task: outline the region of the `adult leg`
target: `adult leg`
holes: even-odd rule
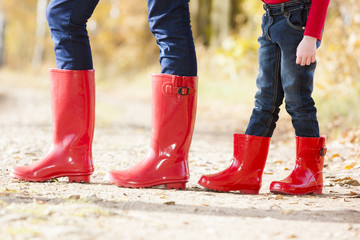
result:
[[[162,69],[161,74],[152,74],[152,92],[153,96],[152,109],[151,143],[150,152],[141,162],[129,169],[109,172],[105,177],[109,182],[124,187],[148,187],[165,184],[167,188],[184,189],[189,178],[188,155],[193,133],[196,112],[197,94],[197,74],[196,57],[190,23],[188,0],[148,0],[149,20],[150,29],[156,37],[160,52],[160,62]]]
[[[69,177],[69,181],[81,182],[90,182],[90,176],[94,170],[92,158],[92,143],[94,128],[95,94],[95,89],[94,72],[92,69],[92,63],[90,47],[86,29],[86,22],[91,15],[98,1],[99,0],[52,0],[49,4],[47,11],[47,16],[52,38],[55,45],[56,58],[58,69],[50,69],[50,79],[53,125],[53,139],[51,148],[44,158],[32,165],[20,167],[16,167],[11,171],[11,176],[18,179],[28,181],[45,181],[53,178],[64,177]]]
[[[52,40],[55,45],[54,49],[55,51],[57,67],[58,69],[79,70],[89,70],[93,69],[91,50],[86,24],[93,12],[99,1],[100,0],[52,0],[49,4],[47,10],[47,18]]]
[[[197,65],[195,49],[190,23],[189,0],[174,0],[170,1],[166,0],[147,0],[148,12],[148,17],[150,29],[156,38],[157,43],[160,50],[160,64],[162,68],[161,73],[182,76],[197,76]]]

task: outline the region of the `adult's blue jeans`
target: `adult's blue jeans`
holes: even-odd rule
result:
[[[258,40],[260,44],[259,53],[259,70],[256,84],[258,89],[255,98],[255,105],[247,129],[245,133],[250,135],[271,137],[276,126],[276,123],[279,118],[280,107],[285,96],[285,107],[287,111],[291,116],[296,136],[303,137],[319,137],[319,127],[316,114],[315,102],[312,97],[313,85],[313,79],[316,63],[306,66],[301,66],[296,63],[296,51],[299,44],[303,37],[304,29],[311,3],[299,0],[294,0],[286,3],[269,5],[264,4],[265,13],[263,16],[262,28],[263,34]]]
[[[148,17],[150,29],[156,38],[160,51],[160,62],[162,69],[162,73],[184,76],[197,76],[197,67],[195,50],[190,23],[189,4],[189,0],[147,0],[148,12]],[[88,34],[86,27],[86,23],[91,16],[99,1],[100,0],[51,0],[47,9],[47,17],[52,39],[55,45],[55,50],[57,69],[82,70],[87,70],[93,68],[92,56]]]

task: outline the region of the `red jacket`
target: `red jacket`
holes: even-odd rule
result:
[[[324,25],[326,17],[328,7],[330,0],[312,0],[312,4],[311,5],[309,14],[305,29],[305,31],[304,35],[311,36],[316,38],[321,41],[322,32]],[[291,0],[261,0],[264,2],[268,4],[276,4],[281,3],[288,2]]]

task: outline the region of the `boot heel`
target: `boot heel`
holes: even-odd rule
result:
[[[68,176],[69,182],[76,182],[80,183],[82,182],[86,183],[90,182],[90,175],[82,175],[80,176]]]
[[[181,183],[171,183],[165,184],[166,189],[185,189],[186,187],[186,183],[185,183],[179,182]]]
[[[322,189],[318,190],[315,191],[311,193],[313,194],[318,195],[320,195],[322,194]]]
[[[241,190],[239,191],[243,194],[259,194],[259,190]]]

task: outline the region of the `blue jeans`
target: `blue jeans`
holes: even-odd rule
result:
[[[162,69],[162,73],[184,76],[197,76],[197,67],[195,50],[190,23],[189,4],[189,0],[147,0],[149,16],[148,14],[150,28],[157,40],[158,45],[160,49],[160,62]],[[92,56],[86,24],[100,0],[51,0],[47,9],[47,17],[52,39],[55,45],[55,50],[57,69],[83,70],[93,69]]]
[[[271,137],[276,126],[276,123],[279,118],[280,107],[285,96],[285,107],[287,111],[291,116],[296,136],[303,137],[319,137],[319,128],[316,113],[315,102],[311,96],[313,89],[313,79],[316,63],[306,66],[301,66],[296,63],[296,49],[303,37],[304,30],[310,6],[310,3],[299,0],[294,0],[283,4],[263,5],[266,12],[263,16],[262,30],[263,34],[258,40],[260,44],[259,53],[259,70],[257,80],[257,86],[258,90],[255,96],[255,105],[247,129],[245,133],[250,135]]]

